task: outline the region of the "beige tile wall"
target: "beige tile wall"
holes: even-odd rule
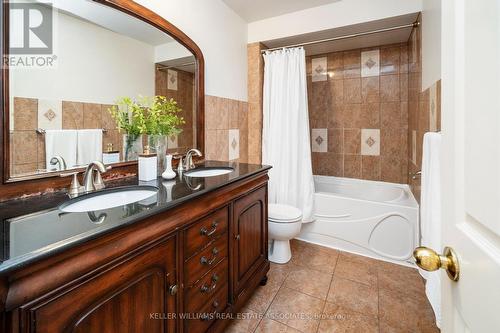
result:
[[[261,154],[262,122],[263,108],[262,110],[263,96],[264,66],[264,61],[261,52],[265,47],[262,43],[253,43],[248,45],[247,49],[248,59],[248,143],[248,157],[249,163],[261,164]]]
[[[247,102],[207,95],[205,101],[205,134],[206,138],[205,147],[205,158],[208,160],[214,160],[225,161],[236,160],[246,163],[248,160],[248,150],[249,146],[248,139],[248,104]]]
[[[177,136],[177,145],[172,147],[172,143],[170,148],[179,150],[179,152],[185,151],[193,147],[194,147],[195,120],[194,111],[194,74],[186,71],[176,70],[177,76],[176,90],[172,89],[168,89],[168,72],[165,70],[156,70],[156,74],[155,91],[156,95],[164,96],[168,98],[173,98],[178,104],[182,111],[180,114],[185,120],[185,124],[181,127],[183,131]]]
[[[430,87],[422,91],[421,30],[421,25],[413,30],[409,42],[409,78],[408,101],[408,120],[409,124],[408,141],[408,166],[410,174],[421,170],[422,164],[423,136],[427,131],[441,131],[441,80],[437,81]],[[414,179],[410,176],[408,182],[417,200],[420,200],[420,178]]]
[[[406,152],[408,132],[407,112],[408,108],[408,60],[407,43],[360,49],[331,53],[307,58],[308,78],[308,92],[313,168],[313,174],[405,183],[407,173]],[[320,73],[318,81],[313,82],[313,69],[316,77]],[[312,66],[312,58],[316,59],[314,70]],[[321,131],[326,131],[327,135],[318,135]]]
[[[52,104],[57,104],[61,105],[61,112],[56,111],[51,117],[49,114],[51,109],[45,110],[38,99],[19,97],[14,97],[14,127],[10,134],[11,150],[11,175],[17,175],[34,172],[38,169],[45,169],[45,141],[43,135],[37,134],[36,129],[40,127],[39,123],[39,119],[43,119],[44,127],[54,122],[58,122],[57,128],[62,129],[79,129],[104,128],[108,130],[103,137],[103,149],[106,149],[108,143],[112,143],[115,150],[122,150],[122,136],[116,129],[116,124],[107,111],[112,105],[66,101],[52,101]]]
[[[206,141],[205,151],[206,159],[223,161],[236,160],[243,162],[248,162],[248,106],[247,102],[206,95],[205,125]],[[11,133],[11,169],[13,175],[36,172],[36,169],[45,169],[45,144],[43,135],[37,134],[38,122],[38,99],[15,97],[14,102],[14,129]],[[115,149],[122,151],[123,135],[116,129],[116,124],[107,111],[112,105],[62,101],[62,129],[75,129],[104,128],[108,130],[103,137],[103,149],[107,148],[107,143],[112,143]],[[179,145],[185,142],[179,137]]]

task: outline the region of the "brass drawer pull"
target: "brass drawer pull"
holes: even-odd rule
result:
[[[215,272],[212,277],[212,280],[213,282],[211,286],[207,286],[204,284],[201,286],[200,291],[203,293],[207,293],[212,291],[216,289],[217,285],[217,282],[219,278]]]
[[[217,231],[218,223],[219,222],[215,221],[212,224],[212,230],[209,231],[204,227],[200,229],[200,234],[204,236],[210,237],[211,236]]]
[[[219,302],[216,300],[214,300],[214,302],[212,304],[214,308],[218,308],[219,306]]]

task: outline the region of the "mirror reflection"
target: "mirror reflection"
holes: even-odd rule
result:
[[[146,146],[165,152],[181,153],[196,146],[196,60],[192,53],[168,35],[144,22],[112,8],[86,0],[73,0],[57,3],[57,12],[54,16],[53,64],[49,66],[31,66],[19,64],[9,68],[9,86],[10,170],[11,177],[27,176],[67,170],[82,167],[95,160],[110,164],[136,160]],[[23,33],[22,25],[15,23],[23,17],[10,14],[10,54]],[[45,5],[34,1],[34,5],[44,9]]]

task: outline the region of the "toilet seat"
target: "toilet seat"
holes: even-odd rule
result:
[[[302,217],[302,212],[295,207],[287,205],[279,204],[268,204],[268,218],[269,222],[278,223],[293,223],[301,221]]]

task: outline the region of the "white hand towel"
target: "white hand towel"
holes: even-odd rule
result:
[[[45,146],[46,168],[48,170],[55,169],[57,166],[49,164],[51,159],[56,156],[60,156],[65,160],[67,168],[71,168],[75,166],[77,161],[77,130],[45,130]]]
[[[441,239],[441,185],[440,181],[441,165],[441,133],[430,132],[424,134],[423,146],[422,169],[421,196],[421,245],[440,251],[442,250]],[[433,309],[435,314],[437,327],[440,327],[441,315],[441,278],[439,273],[420,270],[420,274],[426,279],[426,294]]]
[[[77,165],[86,165],[94,161],[102,161],[102,139],[103,134],[102,129],[86,129],[82,130],[78,130],[77,151]]]

